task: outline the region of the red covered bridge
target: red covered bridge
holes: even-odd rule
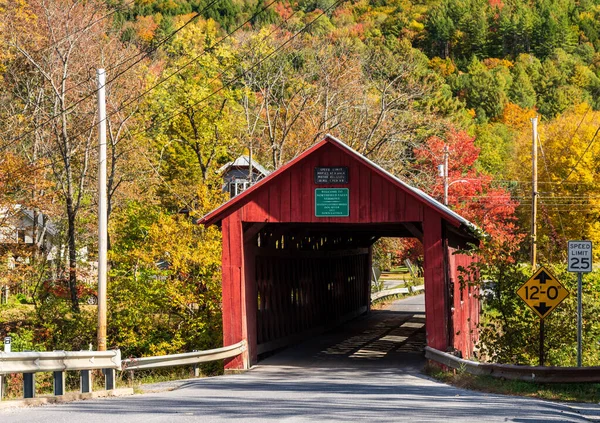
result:
[[[370,309],[370,286],[372,244],[381,237],[416,237],[423,243],[427,345],[444,351],[453,346],[468,358],[472,352],[479,312],[478,300],[469,286],[461,287],[457,277],[457,267],[469,265],[471,257],[453,253],[469,243],[477,243],[471,223],[421,191],[404,183],[331,135],[241,194],[207,215],[199,222],[206,225],[217,224],[222,227],[222,298],[224,346],[247,340],[248,349],[245,354],[226,363],[228,369],[246,368],[257,362],[259,354],[296,342],[321,330],[331,328]]]

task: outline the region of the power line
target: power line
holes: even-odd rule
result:
[[[561,181],[561,184],[565,181],[567,180],[577,167],[589,149],[593,143],[600,130],[600,126],[599,126],[596,131],[594,135],[589,142],[586,148],[579,158],[577,162],[571,169],[567,176]]]
[[[562,156],[569,147],[572,146],[574,137],[577,133],[582,124],[590,110],[592,109],[592,105],[590,104],[576,128],[570,138],[570,140],[561,151],[558,156]]]
[[[120,77],[155,51],[182,30],[190,24],[220,0],[213,0],[193,16],[181,26],[144,52],[139,52],[124,60],[108,68],[107,71],[113,70],[118,67],[128,62],[141,54],[142,56],[129,66],[107,81],[106,86]],[[2,151],[20,140],[24,137],[32,133],[64,114],[72,110],[84,101],[96,95],[97,89],[94,89],[63,111],[52,116],[43,122],[35,126],[31,129],[11,140],[7,143],[0,147],[0,151]],[[65,90],[66,93],[93,80],[93,76]]]
[[[544,163],[545,171],[546,169],[546,174],[550,174],[548,166],[547,160],[543,146],[541,139],[538,134],[538,140]],[[563,237],[563,241],[567,239],[562,220],[561,214],[559,212],[558,217],[560,226]],[[580,123],[583,122],[583,118]],[[541,197],[539,201],[542,201]],[[552,197],[554,197],[553,194]]]
[[[253,69],[272,57],[298,36],[305,31],[316,21],[328,12],[347,0],[338,0],[323,11],[299,30],[282,43],[274,50],[262,58],[252,66],[231,80],[225,83],[219,88],[206,96],[188,106],[189,107],[194,107],[208,99],[240,79]],[[156,122],[151,123],[150,125],[136,132],[130,133],[131,136],[146,132],[157,124],[165,121],[179,115],[183,111],[178,111]],[[72,137],[77,137],[94,128],[97,123],[79,132],[75,133]],[[266,36],[263,40],[265,40],[293,16],[296,12],[285,19],[279,26]],[[52,165],[51,163],[38,167],[34,167],[27,173],[31,173],[43,169]],[[254,18],[269,6],[275,2],[274,0],[267,6],[254,14],[247,22]],[[106,119],[121,111],[124,106],[120,108],[108,115]],[[245,25],[245,23],[226,35],[231,37],[231,35]],[[136,146],[132,146],[126,153],[134,150]],[[224,73],[227,69],[219,74],[215,79]],[[86,152],[82,152],[78,154],[83,154]]]

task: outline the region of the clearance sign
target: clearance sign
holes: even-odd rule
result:
[[[530,308],[542,319],[548,316],[569,294],[562,284],[545,268],[542,267],[516,291],[517,293]]]

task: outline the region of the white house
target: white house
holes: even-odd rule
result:
[[[222,175],[224,181],[223,190],[225,192],[229,192],[231,198],[232,198],[239,194],[255,183],[269,174],[270,172],[257,162],[246,155],[242,155],[235,160],[228,163],[221,167],[218,172]]]

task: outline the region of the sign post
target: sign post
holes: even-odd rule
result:
[[[539,365],[543,367],[544,359],[544,318],[548,316],[569,294],[562,284],[545,268],[541,266],[516,292],[530,308],[537,314],[540,319],[540,355]]]
[[[568,241],[568,271],[577,273],[578,284],[577,305],[577,366],[582,367],[582,277],[583,273],[588,273],[592,271],[592,241]]]
[[[11,352],[11,345],[12,339],[10,336],[6,336],[5,338],[4,336],[4,352],[9,353]]]

